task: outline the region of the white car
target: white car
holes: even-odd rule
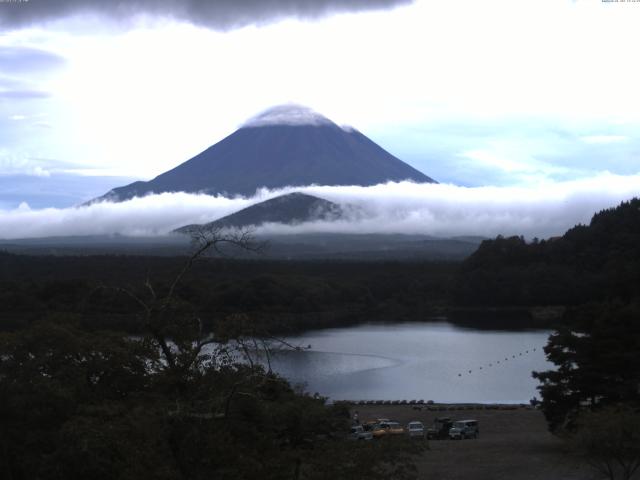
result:
[[[350,431],[349,438],[353,440],[370,440],[374,437],[371,431],[365,431],[362,425],[353,425]]]
[[[423,423],[419,421],[411,421],[407,426],[407,431],[410,437],[417,437],[424,438],[425,434],[425,429]]]

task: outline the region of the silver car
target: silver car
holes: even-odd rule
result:
[[[411,421],[407,426],[407,431],[410,437],[415,437],[424,438],[425,434],[425,429],[423,423],[419,421]]]
[[[370,440],[374,437],[370,431],[365,431],[362,425],[353,425],[350,431],[349,438],[353,440]]]
[[[452,439],[478,438],[479,434],[479,425],[477,420],[458,420],[460,421],[455,421],[449,431],[449,437]]]

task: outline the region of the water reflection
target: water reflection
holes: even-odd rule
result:
[[[443,322],[439,323],[413,323],[386,325],[374,324],[309,332],[299,336],[287,338],[287,342],[297,345],[311,345],[311,349],[298,351],[283,350],[273,353],[272,368],[295,383],[304,383],[309,392],[316,392],[334,399],[366,400],[387,399],[431,399],[437,402],[526,402],[535,395],[537,382],[531,377],[531,370],[547,370],[552,367],[545,359],[543,349],[550,331],[492,331],[467,329]]]

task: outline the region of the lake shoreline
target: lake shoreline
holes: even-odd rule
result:
[[[528,410],[538,409],[530,403],[514,402],[433,402],[421,400],[381,400],[377,401],[361,400],[334,400],[329,402],[330,404],[343,405],[356,410],[360,407],[373,407],[377,406],[388,407],[409,407],[414,411],[434,412],[479,410],[515,410],[519,409]]]
[[[298,335],[326,329],[355,327],[363,325],[376,324],[429,323],[445,322],[462,328],[492,331],[530,331],[554,329],[561,324],[566,306],[495,307],[485,306],[478,307],[472,306],[461,307],[446,305],[435,305],[427,309],[411,310],[403,308],[386,308],[366,310],[350,309],[336,311],[310,312],[297,314],[284,312],[267,314],[247,313],[258,322],[270,326],[269,333],[276,335]]]

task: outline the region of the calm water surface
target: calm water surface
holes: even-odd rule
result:
[[[307,392],[316,392],[336,400],[416,399],[433,400],[437,402],[527,402],[534,396],[540,397],[536,389],[537,382],[531,376],[532,370],[547,370],[553,366],[546,361],[543,350],[550,331],[499,331],[466,329],[443,322],[437,323],[372,324],[314,331],[285,339],[292,344],[312,348],[302,351],[276,351],[272,365],[274,369],[294,383],[305,383]]]

